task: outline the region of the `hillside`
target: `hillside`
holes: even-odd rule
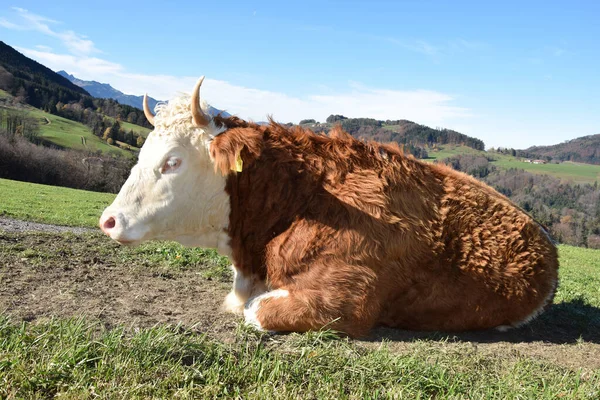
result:
[[[0,41],[0,90],[4,91],[3,109],[8,110],[14,109],[13,115],[28,105],[45,112],[74,122],[61,125],[67,129],[59,131],[44,125],[51,125],[52,120],[49,116],[44,119],[40,117],[42,137],[50,130],[54,131],[42,143],[49,141],[62,147],[69,143],[86,146],[86,141],[91,144],[97,142],[96,148],[111,148],[107,143],[121,143],[126,148],[140,147],[151,127],[141,109],[119,103],[113,99],[97,98],[91,96],[87,91],[35,61],[30,59],[4,43]],[[87,139],[81,132],[91,133]],[[16,131],[18,126],[14,125],[11,130]],[[77,135],[73,137],[63,136],[70,134]],[[70,124],[75,128],[69,129]]]
[[[300,125],[311,129],[317,132],[327,132],[338,124],[353,136],[362,139],[383,142],[395,142],[402,145],[412,154],[420,158],[428,158],[427,148],[435,148],[441,145],[461,146],[481,151],[485,150],[485,143],[479,139],[448,129],[435,129],[407,120],[378,120],[370,118],[350,118],[340,115],[330,115],[324,124],[311,119],[300,121]]]
[[[95,135],[89,127],[82,123],[64,118],[60,116],[51,114],[31,106],[16,102],[13,96],[6,92],[0,89],[0,129],[6,128],[2,122],[9,115],[14,113],[23,114],[33,119],[35,126],[36,132],[35,136],[43,143],[65,149],[71,149],[89,152],[93,152],[100,151],[106,154],[118,154],[123,156],[132,157],[137,149],[130,146],[128,151],[125,146],[114,145],[110,145]],[[127,129],[135,127],[145,136],[143,132],[145,128],[132,125],[130,126],[123,126]]]
[[[66,103],[80,100],[89,95],[85,90],[73,84],[69,81],[41,64],[25,56],[0,40],[0,89],[4,90],[16,97],[21,101],[38,108],[46,108],[48,104]]]
[[[0,64],[6,72],[10,73],[14,79],[21,79],[27,81],[40,81],[39,87],[49,86],[55,84],[73,92],[84,95],[90,95],[85,89],[73,84],[67,79],[55,73],[50,69],[43,65],[25,56],[0,40]]]
[[[600,165],[600,134],[581,137],[558,144],[549,146],[534,146],[524,150],[518,150],[516,154],[522,157],[558,161],[568,161],[592,164]]]

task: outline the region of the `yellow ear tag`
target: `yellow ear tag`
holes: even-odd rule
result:
[[[243,168],[243,161],[240,154],[238,154],[235,164],[234,169],[237,172],[242,172]]]

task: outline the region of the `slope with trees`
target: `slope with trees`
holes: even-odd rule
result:
[[[541,159],[548,161],[567,161],[585,163],[600,165],[600,134],[581,137],[558,144],[549,146],[534,146],[524,150],[517,150],[516,152],[518,157]]]

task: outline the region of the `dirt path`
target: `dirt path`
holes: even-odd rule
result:
[[[7,232],[42,232],[57,233],[61,232],[84,233],[98,231],[95,229],[55,225],[49,224],[18,220],[0,216],[0,231],[3,230]]]
[[[212,278],[204,273],[206,267],[199,265],[176,267],[157,260],[158,246],[143,249],[120,246],[99,234],[86,232],[22,233],[33,228],[56,229],[65,228],[40,224],[7,222],[0,218],[0,311],[9,314],[13,320],[34,321],[57,317],[65,318],[83,316],[96,320],[109,327],[123,325],[128,328],[148,327],[158,323],[180,324],[223,341],[233,341],[241,318],[221,311],[221,304],[230,287],[230,278]],[[420,340],[428,341],[426,345],[464,351],[473,351],[483,355],[536,358],[572,368],[600,369],[600,310],[581,304],[559,304],[528,326],[508,333],[488,332],[475,332],[456,335],[412,332],[378,327],[366,340],[355,341],[358,345],[373,348],[381,346],[381,340],[387,340],[390,350],[401,353],[411,353]],[[592,316],[593,323],[583,326],[577,322],[583,312]]]

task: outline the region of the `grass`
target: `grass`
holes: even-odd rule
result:
[[[486,152],[473,149],[469,147],[465,146],[453,146],[448,145],[444,146],[440,146],[436,149],[427,149],[428,157],[425,161],[432,162],[436,160],[441,160],[458,155],[466,154],[481,155],[485,156]]]
[[[467,342],[451,342],[445,337],[407,341],[402,352],[395,351],[393,343],[384,341],[374,346],[339,337],[332,331],[272,336],[255,332],[240,324],[230,340],[224,342],[197,331],[194,326],[162,325],[141,329],[118,326],[107,327],[99,322],[78,318],[52,318],[31,323],[15,321],[0,313],[0,398],[45,398],[62,396],[68,398],[232,398],[265,399],[310,398],[371,399],[397,398],[418,399],[597,399],[600,395],[600,369],[572,368],[542,359],[521,354],[516,347],[511,351],[491,353],[478,350],[477,345]],[[224,271],[228,263],[213,252],[200,253],[175,244],[149,243],[136,248],[107,246],[91,234],[87,239],[89,251],[110,265],[117,261],[135,266],[142,263],[150,268],[175,271],[181,268],[190,268],[202,273],[207,270]],[[600,252],[561,246],[561,288],[557,302],[576,300],[600,306],[599,280]],[[19,242],[10,241],[0,252],[20,252],[19,257],[41,257],[40,268],[65,256],[53,253],[44,254],[19,247]]]
[[[108,154],[118,154],[131,157],[132,153],[117,146],[113,146],[109,145],[93,134],[89,128],[81,123],[73,121],[48,113],[36,109],[32,109],[29,114],[43,122],[46,118],[51,123],[40,122],[40,137],[45,139],[62,147],[80,150],[96,151],[98,150]],[[83,137],[85,140],[85,144],[81,142]]]
[[[540,164],[526,163],[517,158],[511,156],[499,154],[493,154],[494,161],[493,164],[503,169],[518,168],[532,173],[543,174],[547,174],[558,178],[570,180],[576,183],[593,183],[600,180],[600,165],[595,165],[570,162],[564,162],[557,164],[547,163],[549,164]]]
[[[427,342],[414,343],[411,354],[399,355],[389,352],[384,344],[380,350],[361,350],[347,340],[340,340],[326,333],[294,335],[286,341],[285,349],[273,345],[275,340],[240,329],[234,344],[220,343],[177,326],[161,326],[132,333],[121,328],[107,329],[81,319],[53,320],[40,324],[17,324],[3,317],[0,321],[0,396],[11,398],[30,398],[64,396],[71,398],[95,397],[120,398],[244,398],[252,399],[327,398],[357,399],[408,398],[412,399],[437,398],[504,399],[508,398],[555,399],[594,399],[600,396],[599,373],[586,374],[518,357],[488,358],[467,347],[451,351],[432,349]]]
[[[15,181],[0,178],[0,215],[25,220],[71,226],[96,227],[103,209],[111,203],[115,196],[114,194],[101,193]]]
[[[583,301],[588,304],[596,307],[600,307],[600,250],[587,249],[564,245],[560,245],[559,250],[561,267],[561,283],[557,295],[556,300],[560,302],[579,301]]]
[[[88,151],[101,151],[108,154],[118,154],[132,158],[134,153],[118,146],[112,146],[103,141],[92,133],[89,127],[81,123],[57,116],[29,106],[25,106],[31,116],[39,120],[40,133],[40,137],[50,142],[62,147]],[[121,123],[128,131],[133,130],[141,134],[146,137],[150,129],[127,123]],[[10,94],[0,89],[0,99],[11,98]],[[85,145],[82,141],[83,137],[85,140]]]
[[[120,124],[123,130],[127,131],[128,133],[131,129],[132,130],[137,133],[142,135],[145,139],[151,131],[151,129],[147,128],[127,122],[121,121]]]
[[[492,164],[501,169],[521,169],[532,173],[541,174],[545,174],[577,183],[589,183],[600,182],[600,165],[595,165],[580,163],[568,162],[564,162],[557,164],[539,164],[525,163],[519,158],[495,152],[489,153],[484,151],[480,151],[464,146],[455,146],[447,145],[440,146],[436,149],[427,149],[429,157],[423,161],[432,162],[436,160],[442,160],[453,156],[465,154],[479,155],[493,159]]]

